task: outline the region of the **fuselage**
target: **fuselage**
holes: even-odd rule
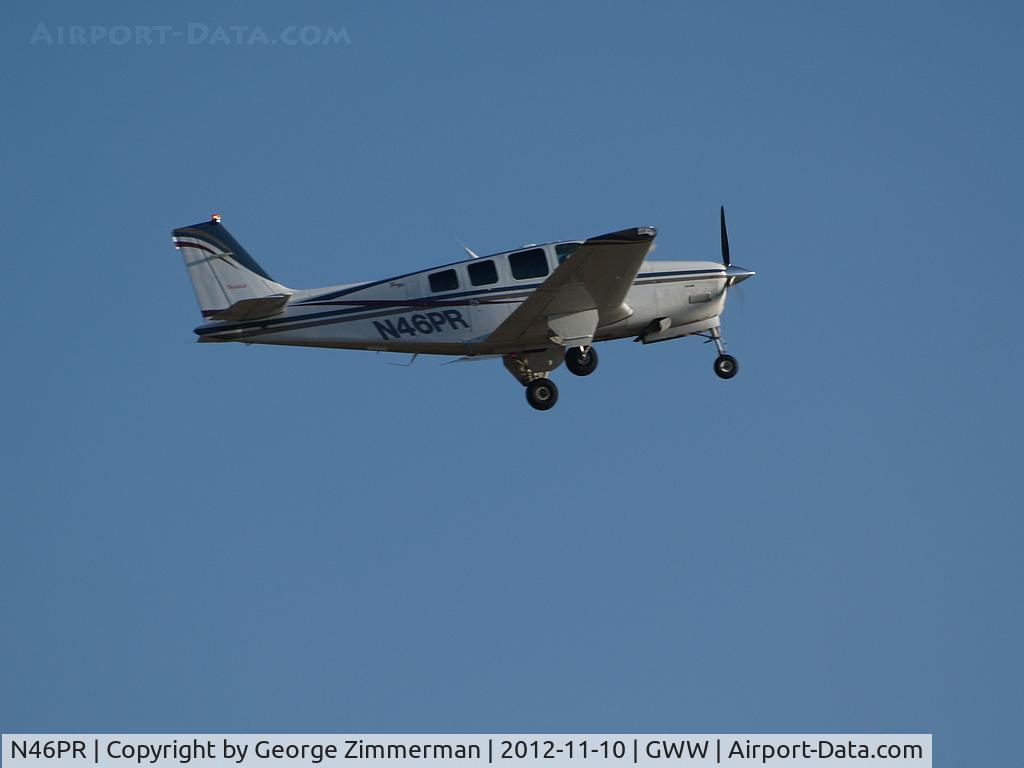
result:
[[[490,347],[486,339],[582,241],[566,241],[533,246],[448,264],[379,281],[295,291],[280,314],[255,320],[206,323],[195,330],[202,341],[222,341],[448,355],[478,355],[504,352]],[[672,328],[691,327],[717,317],[724,310],[727,276],[724,264],[707,261],[645,261],[626,297],[629,315],[597,329],[595,341],[637,336],[655,322],[669,320]]]

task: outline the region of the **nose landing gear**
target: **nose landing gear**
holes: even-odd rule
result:
[[[710,329],[708,336],[708,341],[713,341],[716,345],[719,354],[714,363],[714,372],[720,378],[726,380],[733,378],[738,373],[738,361],[731,355],[727,354],[724,340],[721,336],[719,327],[715,327]]]
[[[735,358],[728,354],[721,354],[716,359],[714,363],[714,371],[721,379],[730,379],[735,376],[738,371],[738,364]]]

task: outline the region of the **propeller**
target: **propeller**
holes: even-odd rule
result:
[[[724,210],[724,206],[720,206],[720,213],[721,246],[723,263],[727,269],[730,265],[730,255],[727,228]]]
[[[720,206],[720,221],[722,261],[726,271],[726,287],[731,287],[755,275],[754,271],[737,266],[735,267],[731,265],[730,249],[729,245],[724,206]]]

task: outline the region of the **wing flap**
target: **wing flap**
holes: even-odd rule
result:
[[[587,346],[591,343],[599,321],[599,313],[595,308],[567,314],[546,316],[549,329],[555,334],[555,341],[565,347],[580,346]]]

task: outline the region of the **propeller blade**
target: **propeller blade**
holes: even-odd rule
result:
[[[728,238],[724,209],[724,205],[720,209],[721,246],[722,251],[723,263],[726,267],[730,267],[730,256]]]
[[[745,290],[736,287],[735,292],[736,297],[740,312],[740,313],[745,315],[746,307]]]

